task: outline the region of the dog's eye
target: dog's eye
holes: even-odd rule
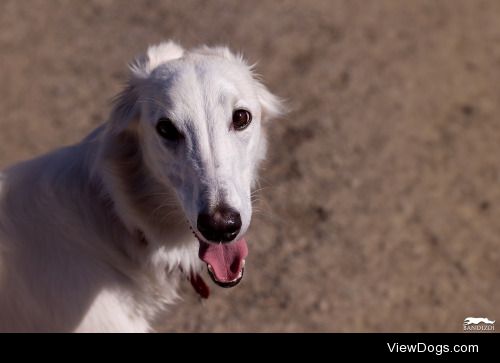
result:
[[[232,121],[234,129],[239,131],[245,129],[251,122],[252,118],[251,114],[247,110],[239,109],[234,111]]]
[[[177,141],[183,138],[184,136],[178,130],[174,125],[170,119],[166,118],[160,118],[156,126],[156,129],[159,135],[166,139],[170,141]]]

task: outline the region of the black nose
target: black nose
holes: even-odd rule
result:
[[[225,205],[221,205],[210,212],[203,212],[198,215],[197,224],[198,231],[209,241],[216,242],[229,242],[235,239],[241,228],[241,218],[239,213],[235,210]]]

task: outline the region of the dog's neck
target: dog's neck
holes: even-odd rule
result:
[[[134,131],[127,131],[117,134],[108,134],[103,130],[102,138],[98,141],[102,147],[95,159],[94,175],[98,173],[106,199],[112,200],[113,212],[122,223],[125,233],[129,236],[127,241],[121,241],[121,247],[131,259],[137,261],[148,270],[152,271],[158,281],[164,279],[165,272],[171,273],[176,271],[189,278],[198,293],[202,296],[197,285],[193,284],[193,277],[196,278],[203,265],[198,257],[199,243],[192,234],[181,207],[176,200],[173,190],[161,184],[148,169],[144,162],[138,136]]]

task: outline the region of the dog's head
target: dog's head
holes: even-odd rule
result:
[[[149,48],[146,54],[136,59],[131,66],[131,78],[127,87],[117,100],[111,119],[112,132],[119,133],[135,121],[142,151],[143,161],[159,182],[174,190],[185,215],[201,244],[200,255],[208,264],[219,283],[231,285],[242,274],[242,255],[246,254],[246,245],[243,237],[249,226],[252,214],[251,189],[256,179],[256,170],[265,153],[266,145],[263,129],[265,123],[280,114],[282,107],[280,101],[266,89],[243,59],[223,47],[214,48],[204,47],[187,52],[171,41]],[[238,266],[222,266],[220,254],[231,255]]]

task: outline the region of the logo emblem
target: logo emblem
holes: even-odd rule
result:
[[[495,320],[491,320],[485,317],[466,317],[463,324],[464,331],[493,331],[495,330],[494,323],[495,325]]]

